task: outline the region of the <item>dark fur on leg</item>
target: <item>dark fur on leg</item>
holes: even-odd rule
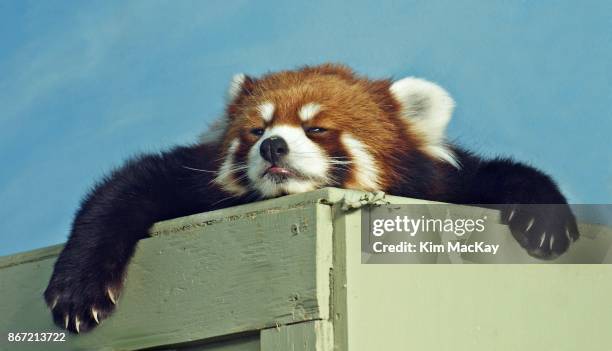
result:
[[[465,151],[456,150],[463,167],[459,170],[453,172],[453,184],[456,188],[452,202],[483,205],[501,210],[502,223],[508,224],[513,234],[521,245],[533,256],[545,259],[555,258],[567,250],[571,242],[577,240],[579,236],[575,218],[566,200],[553,180],[540,170],[509,159],[501,158],[490,160],[483,160]]]
[[[570,243],[578,239],[579,235],[575,218],[566,200],[553,180],[540,170],[509,159],[500,158],[486,160],[459,148],[453,148],[460,166],[457,168],[446,162],[436,161],[417,150],[411,150],[399,156],[403,161],[402,169],[404,179],[386,191],[393,195],[425,199],[442,202],[476,205],[500,210],[503,223],[508,225],[518,242],[533,256],[544,259],[553,259],[566,251]]]
[[[199,146],[178,148],[166,153],[142,156],[128,162],[96,186],[83,202],[75,218],[69,239],[55,264],[54,271],[44,295],[46,301],[52,311],[55,324],[74,332],[88,331],[112,312],[121,290],[124,273],[138,241],[148,235],[148,229],[157,221],[239,204],[242,200],[228,195],[210,185],[213,174],[207,171],[215,166],[210,160],[216,159],[218,154],[214,147],[201,145]]]

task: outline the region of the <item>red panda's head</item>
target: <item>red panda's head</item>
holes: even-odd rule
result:
[[[228,192],[239,196],[254,190],[264,198],[308,191],[327,186],[332,186],[372,191],[388,189],[396,181],[410,173],[410,166],[402,163],[405,155],[417,152],[436,162],[448,162],[455,165],[453,154],[444,144],[444,133],[453,109],[453,101],[443,89],[432,83],[414,78],[407,78],[394,82],[387,80],[372,80],[358,76],[345,66],[326,64],[297,70],[272,73],[257,79],[237,74],[230,85],[228,106],[222,122],[217,124],[218,134],[211,133],[207,139],[221,144],[222,156],[215,182]]]

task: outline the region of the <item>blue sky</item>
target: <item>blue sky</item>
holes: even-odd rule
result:
[[[83,194],[104,174],[128,156],[192,141],[223,108],[224,94],[230,77],[239,71],[255,75],[274,70],[328,61],[345,62],[360,72],[374,77],[415,75],[436,81],[450,91],[458,105],[448,133],[450,138],[485,155],[512,155],[552,173],[573,203],[612,203],[612,20],[611,1],[424,1],[342,2],[315,0],[293,5],[285,1],[23,1],[0,1],[0,255],[36,248],[66,241],[71,220]]]

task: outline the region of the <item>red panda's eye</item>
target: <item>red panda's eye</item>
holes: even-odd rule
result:
[[[264,133],[264,129],[262,128],[254,128],[250,130],[250,133],[257,136],[262,136]]]
[[[306,129],[306,132],[310,134],[319,134],[323,133],[327,131],[327,129],[319,127],[310,127]]]

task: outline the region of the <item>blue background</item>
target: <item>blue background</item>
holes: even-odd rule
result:
[[[552,173],[573,203],[612,203],[612,69],[612,4],[608,1],[436,1],[338,2],[317,0],[298,5],[280,1],[93,1],[1,1],[0,10],[0,255],[63,242],[80,199],[97,178],[136,152],[153,151],[194,140],[210,120],[221,113],[227,84],[233,73],[242,72],[257,75],[268,71],[328,61],[345,62],[360,72],[375,77],[417,75],[437,82],[450,91],[458,105],[448,133],[450,138],[485,155],[512,155]]]

